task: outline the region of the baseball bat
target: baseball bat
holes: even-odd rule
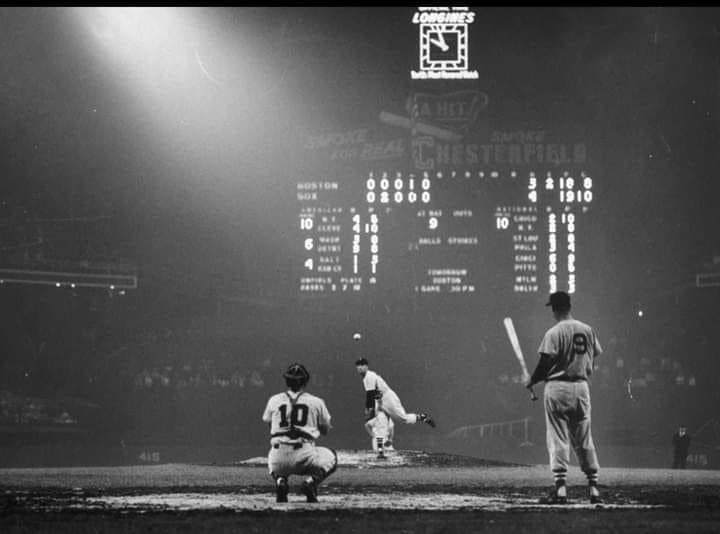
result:
[[[530,376],[520,345],[519,341],[512,319],[509,317],[505,317],[503,321],[504,325],[512,347],[516,358],[520,365],[524,376]],[[537,400],[537,396],[531,386],[530,391],[532,400]]]

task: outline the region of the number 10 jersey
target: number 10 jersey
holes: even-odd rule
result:
[[[297,393],[287,391],[272,396],[268,401],[262,419],[271,425],[271,443],[293,441],[315,441],[320,435],[319,425],[331,426],[331,416],[323,399],[303,391]]]

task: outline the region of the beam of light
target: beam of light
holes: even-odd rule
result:
[[[141,82],[153,84],[161,80],[171,80],[177,84],[187,74],[189,60],[193,57],[188,53],[188,44],[192,39],[192,18],[188,16],[192,13],[186,8],[158,7],[86,7],[73,9],[78,20],[82,22],[93,38],[88,44],[90,49],[101,58],[119,76]]]
[[[108,37],[114,40],[123,42],[148,47],[157,46],[173,36],[175,18],[170,8],[166,7],[97,7],[97,27],[102,31],[101,35]]]
[[[227,182],[233,184],[250,176],[248,152],[264,147],[261,138],[270,127],[267,118],[277,106],[277,99],[284,96],[280,91],[269,94],[268,89],[275,89],[275,83],[282,84],[284,73],[274,60],[275,49],[267,29],[259,30],[252,26],[252,17],[244,17],[245,11],[219,11],[207,8],[187,7],[78,7],[68,11],[82,31],[79,36],[96,63],[99,74],[107,78],[125,106],[125,115],[136,136],[145,140],[147,149],[169,166],[180,170],[175,174],[178,180]]]

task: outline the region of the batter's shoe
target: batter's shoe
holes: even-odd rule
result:
[[[540,498],[538,502],[541,504],[567,504],[568,501],[567,496],[567,490],[565,486],[561,486],[551,490],[548,495]]]
[[[308,503],[317,503],[318,501],[317,494],[318,496],[317,482],[313,479],[309,479],[302,483],[302,491],[305,495]]]
[[[436,424],[432,418],[428,415],[424,413],[420,413],[422,414],[418,414],[418,419],[422,422],[429,425],[430,427],[435,428]]]
[[[287,478],[283,477],[278,477],[276,481],[276,503],[284,503],[288,502],[288,496],[289,488]]]
[[[601,497],[598,489],[594,486],[590,486],[589,491],[589,495],[590,503],[593,504],[601,504],[603,501]]]
[[[382,460],[386,459],[387,457],[384,452],[383,450],[379,450],[376,457],[377,459]]]

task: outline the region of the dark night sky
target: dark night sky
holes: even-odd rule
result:
[[[409,21],[415,8],[234,8],[174,8],[186,26],[167,29],[172,48],[166,61],[138,54],[140,47],[117,50],[102,41],[104,31],[94,8],[2,8],[0,36],[3,129],[2,175],[6,201],[29,207],[40,218],[112,214],[117,224],[112,235],[129,261],[138,263],[150,276],[168,276],[173,270],[182,280],[199,282],[215,271],[215,283],[249,285],[269,282],[260,273],[240,272],[249,248],[269,265],[283,261],[286,238],[281,227],[294,177],[288,149],[295,129],[367,122],[385,107],[400,108],[412,85],[408,72],[417,60],[416,27]],[[479,85],[496,101],[516,101],[530,114],[539,109],[587,127],[602,159],[599,163],[605,200],[595,208],[602,213],[605,235],[597,240],[597,260],[623,272],[614,285],[621,287],[681,284],[717,252],[717,151],[719,10],[712,8],[509,8],[480,8],[471,35],[471,55],[481,75]],[[206,73],[200,69],[195,54],[199,50]]]

